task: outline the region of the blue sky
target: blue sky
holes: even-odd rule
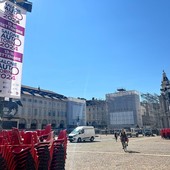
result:
[[[40,86],[40,88],[53,91],[57,93],[62,94],[68,97],[80,97],[90,99],[93,97],[100,99],[105,99],[105,94],[111,93],[115,92],[117,88],[124,88],[127,90],[136,90],[143,93],[155,93],[160,94],[160,88],[162,77],[162,71],[164,70],[170,79],[170,0],[160,0],[52,0],[48,1],[40,0],[32,0],[33,6],[32,12],[27,14],[26,33],[25,37],[23,69],[22,80],[22,84],[34,87]]]

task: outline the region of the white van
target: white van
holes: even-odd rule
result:
[[[93,126],[79,126],[75,128],[68,136],[69,141],[71,142],[75,142],[88,141],[92,141],[90,142],[94,141],[95,137],[95,130]]]

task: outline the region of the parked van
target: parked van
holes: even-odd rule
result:
[[[94,141],[95,137],[95,130],[93,126],[79,126],[75,128],[68,136],[69,141],[71,142],[75,142],[88,141],[92,141],[90,142]]]

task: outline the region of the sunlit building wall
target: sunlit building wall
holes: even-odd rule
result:
[[[87,100],[86,103],[86,111],[87,121],[87,125],[91,125],[97,128],[106,128],[107,126],[107,116],[106,101],[104,100],[100,100],[92,98],[94,99],[90,100]]]
[[[63,128],[67,126],[67,120],[66,122],[67,114],[67,98],[64,96],[50,91],[39,89],[41,88],[34,88],[26,86],[22,86],[21,91],[21,100],[23,107],[19,107],[18,114],[16,115],[20,117],[19,124],[19,128],[28,129],[38,129],[43,128],[46,124],[51,124],[53,128]]]

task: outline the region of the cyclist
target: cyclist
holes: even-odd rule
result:
[[[128,138],[124,129],[122,129],[120,135],[120,139],[124,150],[124,143],[126,143],[128,147]]]

